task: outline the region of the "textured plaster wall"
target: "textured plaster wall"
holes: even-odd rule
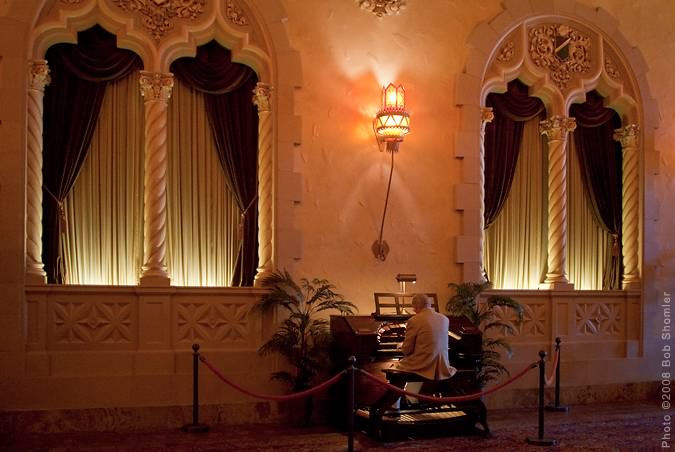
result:
[[[304,195],[296,219],[298,228],[302,231],[303,257],[294,267],[298,275],[327,277],[366,314],[372,311],[374,291],[395,291],[399,287],[394,278],[397,273],[416,273],[419,281],[414,290],[438,292],[446,300],[448,282],[460,280],[460,270],[454,263],[454,236],[461,234],[460,217],[452,205],[452,185],[461,178],[461,161],[454,159],[453,136],[461,119],[453,98],[455,74],[461,71],[467,56],[466,40],[474,25],[495,15],[500,9],[498,1],[474,2],[471,8],[463,7],[464,2],[444,1],[422,2],[413,0],[401,15],[381,18],[359,8],[355,2],[340,0],[320,1],[288,0],[284,2],[289,17],[287,25],[292,47],[302,54],[304,87],[296,92],[296,113],[303,118],[303,138],[296,169],[304,174]],[[390,82],[402,82],[406,88],[412,130],[395,156],[395,166],[383,237],[392,249],[385,262],[377,261],[370,250],[379,233],[391,161],[390,154],[378,151],[372,132],[372,118],[379,107],[381,86]]]

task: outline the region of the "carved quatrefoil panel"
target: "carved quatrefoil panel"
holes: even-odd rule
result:
[[[228,303],[220,302],[216,303],[208,302],[184,302],[177,305],[177,333],[176,338],[177,342],[191,344],[196,342],[203,343],[223,344],[228,343],[240,343],[248,341],[249,317],[248,319],[249,306],[245,304]]]
[[[578,303],[575,309],[575,321],[577,333],[583,335],[609,335],[614,336],[622,334],[624,322],[624,308],[622,304],[618,303]]]
[[[108,345],[132,344],[134,336],[133,331],[133,321],[131,304],[127,302],[101,301],[65,301],[54,303],[52,314],[52,335],[50,342],[56,345],[89,345],[93,344]]]

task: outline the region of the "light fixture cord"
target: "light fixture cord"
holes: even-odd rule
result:
[[[386,195],[384,208],[382,220],[378,243],[382,241],[384,224],[386,215],[390,190],[392,178],[394,167],[394,151],[391,151],[391,165],[388,183]]]

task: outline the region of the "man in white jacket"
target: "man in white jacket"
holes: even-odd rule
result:
[[[411,301],[416,314],[407,321],[404,341],[401,346],[401,350],[404,356],[395,368],[398,372],[389,374],[389,383],[404,389],[407,383],[415,381],[434,380],[443,380],[452,377],[457,370],[449,364],[448,355],[448,337],[449,321],[446,316],[435,311],[432,307],[432,300],[424,294],[416,294]],[[383,412],[399,399],[399,395],[392,391],[387,391],[384,396],[373,405],[370,412],[371,426],[372,432],[378,435]],[[420,384],[415,386],[415,392],[422,388]]]
[[[448,358],[448,337],[449,321],[446,316],[435,311],[432,307],[432,299],[423,294],[416,294],[411,301],[416,314],[407,321],[405,337],[401,347],[404,357],[396,367],[401,371],[417,374],[429,380],[442,380],[452,377],[456,371],[455,367],[450,366]]]

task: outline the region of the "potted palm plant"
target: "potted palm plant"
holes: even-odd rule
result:
[[[285,270],[272,273],[261,280],[261,286],[270,289],[257,303],[257,308],[264,312],[274,309],[281,308],[287,312],[287,317],[282,321],[277,330],[258,350],[259,354],[264,355],[278,353],[283,356],[292,367],[292,371],[277,371],[270,378],[286,382],[293,393],[309,388],[317,374],[326,369],[329,364],[329,354],[330,334],[327,319],[320,316],[323,311],[336,311],[344,315],[352,315],[357,307],[335,291],[335,287],[325,279],[301,279],[300,284],[296,283],[290,274]],[[312,400],[308,397],[304,406],[305,416],[304,423],[310,419]]]
[[[488,382],[497,378],[503,374],[509,375],[508,371],[501,361],[501,354],[500,350],[505,352],[508,357],[512,357],[512,350],[510,345],[503,336],[507,334],[514,334],[515,332],[512,326],[498,319],[494,308],[500,307],[514,312],[516,317],[516,324],[522,322],[524,314],[523,306],[517,301],[509,297],[498,295],[491,295],[482,303],[478,302],[481,292],[491,286],[488,282],[484,283],[464,283],[460,284],[450,283],[449,287],[453,288],[455,292],[446,305],[447,312],[455,316],[464,316],[483,333],[482,339],[483,353],[480,361],[477,379],[480,386],[485,386]],[[489,335],[493,332],[501,332],[501,336]]]

